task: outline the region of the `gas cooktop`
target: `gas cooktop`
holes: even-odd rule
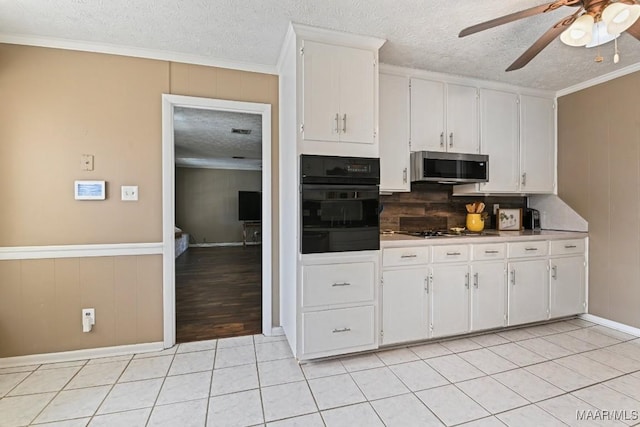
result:
[[[482,236],[497,235],[497,232],[491,232],[494,230],[485,230],[481,232],[473,232],[466,230],[461,231],[457,232],[446,230],[424,230],[422,231],[395,231],[387,232],[383,231],[382,234],[400,234],[412,236],[416,237],[429,238],[452,237],[467,237]]]

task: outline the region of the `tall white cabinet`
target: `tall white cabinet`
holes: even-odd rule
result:
[[[338,254],[317,254],[301,255],[300,250],[300,236],[299,163],[301,154],[379,158],[378,131],[378,50],[385,40],[291,24],[279,57],[280,142],[279,159],[280,169],[279,192],[279,223],[287,226],[280,227],[280,266],[280,321],[293,353],[300,360],[378,348],[378,251]]]
[[[380,191],[403,192],[410,192],[410,156],[409,145],[410,137],[409,133],[410,127],[409,117],[410,113],[410,104],[409,81],[407,77],[385,74],[380,74],[379,79],[380,120],[379,131],[380,163]]]
[[[536,96],[522,95],[520,99],[521,110],[520,119],[520,189],[527,193],[553,193],[555,186],[555,105],[553,100]]]

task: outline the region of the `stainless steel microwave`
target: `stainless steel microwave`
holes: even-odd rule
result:
[[[411,152],[411,182],[424,181],[436,182],[446,184],[457,184],[483,182],[487,182],[489,174],[489,155],[437,152],[427,151]]]

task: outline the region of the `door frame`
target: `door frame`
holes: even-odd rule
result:
[[[271,248],[272,236],[271,190],[272,186],[271,143],[271,104],[265,104],[166,94],[162,94],[162,206],[163,228],[163,340],[165,349],[174,346],[176,339],[175,281],[175,166],[173,112],[175,107],[193,108],[254,114],[260,114],[262,118],[262,282],[262,329],[264,335],[272,335],[272,252]]]

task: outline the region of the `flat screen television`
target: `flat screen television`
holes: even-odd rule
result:
[[[239,221],[261,221],[261,192],[255,191],[238,191],[238,203]]]

